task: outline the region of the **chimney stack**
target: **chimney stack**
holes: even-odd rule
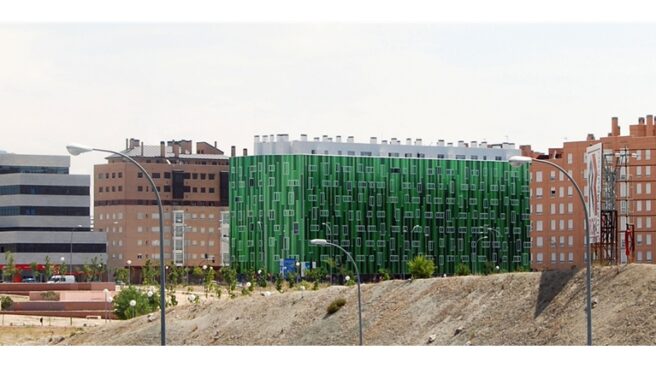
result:
[[[165,144],[165,142],[164,141],[160,141],[160,157],[164,158],[166,153]]]
[[[248,156],[248,152],[247,148],[243,148],[243,156]]]
[[[612,125],[611,136],[620,136],[620,129],[617,117],[612,117]]]
[[[647,130],[646,135],[648,136],[652,136],[656,135],[656,133],[654,130],[654,122],[653,115],[647,115],[646,118]]]
[[[231,148],[231,157],[235,157],[236,155],[236,146],[232,145]]]

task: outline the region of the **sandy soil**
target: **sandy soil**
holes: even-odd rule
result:
[[[364,339],[366,345],[582,345],[586,344],[585,274],[583,270],[578,272],[513,273],[484,276],[451,277],[409,281],[392,281],[363,285],[363,307]],[[358,341],[357,287],[332,286],[316,291],[287,290],[281,294],[273,290],[270,296],[263,296],[259,289],[251,296],[212,298],[206,299],[203,294],[200,305],[185,303],[167,310],[167,342],[171,345],[356,345]],[[593,275],[593,344],[598,345],[656,345],[656,265],[630,265],[628,266],[595,268]],[[32,344],[83,345],[158,345],[160,327],[157,313],[152,323],[144,316],[128,321],[114,321],[72,331],[61,331],[56,338],[35,334]],[[346,298],[347,304],[333,315],[326,315],[326,307],[338,297]],[[3,345],[31,343],[26,337],[16,341],[2,341]],[[178,300],[186,301],[185,295],[178,291]]]

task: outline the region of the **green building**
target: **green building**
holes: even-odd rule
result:
[[[484,266],[497,265],[503,270],[529,269],[530,263],[529,173],[526,167],[513,168],[505,162],[493,161],[311,155],[296,155],[261,155],[230,158],[230,263],[241,272],[261,269],[273,273],[280,272],[281,259],[294,259],[312,267],[327,267],[333,259],[336,265],[351,269],[347,257],[334,248],[311,245],[310,239],[322,238],[342,246],[352,254],[362,275],[375,275],[382,267],[394,275],[405,275],[408,261],[419,254],[434,260],[438,273],[453,274],[458,263],[467,264],[473,272],[480,272]]]

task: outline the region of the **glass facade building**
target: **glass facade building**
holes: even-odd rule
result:
[[[230,158],[230,239],[231,263],[240,271],[263,269],[273,273],[278,273],[282,259],[294,259],[316,267],[325,267],[334,259],[335,265],[351,269],[345,256],[333,248],[310,245],[310,239],[323,238],[340,245],[350,252],[357,263],[361,274],[374,275],[382,268],[395,275],[407,274],[407,261],[418,255],[423,255],[434,261],[438,273],[453,274],[458,263],[466,264],[475,272],[480,271],[485,263],[492,262],[504,270],[528,269],[530,265],[530,240],[529,181],[528,168],[513,168],[505,162],[464,160],[308,155],[262,155]]]

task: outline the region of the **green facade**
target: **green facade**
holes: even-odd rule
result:
[[[506,162],[345,156],[296,155],[262,155],[230,158],[230,262],[241,271],[263,269],[276,274],[279,270],[279,260],[292,258],[326,268],[328,259],[351,270],[347,258],[333,247],[311,246],[310,239],[322,238],[345,247],[356,261],[361,274],[375,274],[382,268],[395,275],[406,274],[407,261],[417,255],[424,255],[434,260],[438,273],[453,274],[458,263],[465,263],[475,272],[480,271],[486,262],[492,262],[504,270],[528,269],[530,265],[530,229],[528,171],[527,167],[513,168]]]

